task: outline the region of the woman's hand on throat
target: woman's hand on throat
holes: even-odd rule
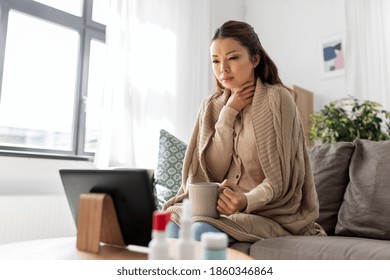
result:
[[[231,96],[229,98],[226,105],[238,111],[239,112],[252,102],[255,90],[255,83],[253,82],[246,82],[236,90],[232,90]]]

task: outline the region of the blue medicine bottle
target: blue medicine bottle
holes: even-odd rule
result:
[[[225,260],[226,258],[226,252],[228,241],[228,239],[227,234],[220,232],[221,233],[211,232],[206,232],[201,235],[202,253],[202,259],[207,260]]]

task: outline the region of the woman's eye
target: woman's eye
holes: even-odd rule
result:
[[[234,57],[230,57],[229,60],[235,60],[239,58],[236,56],[232,56]]]
[[[218,60],[212,60],[212,63],[215,64],[219,62]]]

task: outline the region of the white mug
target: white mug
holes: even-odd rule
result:
[[[217,202],[219,195],[219,184],[210,182],[198,182],[194,183],[190,183],[187,185],[189,192],[189,198],[191,205],[192,216],[206,216],[216,218],[220,216],[219,212],[217,210]]]

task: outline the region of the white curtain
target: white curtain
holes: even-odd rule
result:
[[[377,102],[381,104],[385,110],[390,110],[390,0],[346,0],[346,12],[347,38],[346,45],[347,49],[346,56],[346,74],[348,93],[358,98]]]
[[[155,168],[157,162],[159,133],[160,129],[165,129],[187,143],[201,102],[208,95],[213,87],[210,77],[209,46],[211,37],[210,20],[210,0],[111,0],[111,10],[106,32],[107,58],[107,77],[104,95],[101,133],[95,157],[95,165],[100,168],[113,167],[138,167]]]

